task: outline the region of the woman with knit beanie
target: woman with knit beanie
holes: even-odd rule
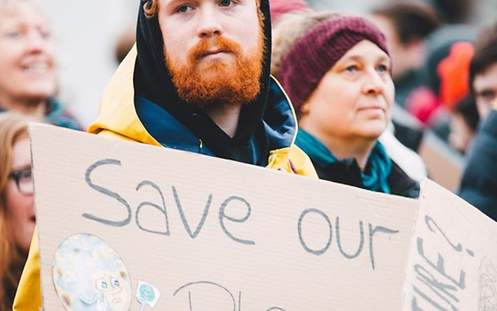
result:
[[[375,26],[364,18],[349,16],[339,16],[319,22],[297,39],[279,65],[277,75],[292,102],[299,119],[300,127],[296,142],[310,157],[321,179],[350,185],[373,191],[415,198],[419,196],[419,184],[408,176],[397,164],[392,161],[385,148],[378,140],[390,122],[392,106],[394,102],[394,87],[391,76],[391,60],[383,33]]]

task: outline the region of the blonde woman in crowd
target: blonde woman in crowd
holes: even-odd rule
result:
[[[22,116],[9,112],[0,114],[0,311],[12,310],[12,305],[14,297],[27,256],[35,224],[35,219],[30,148],[27,131],[27,125]]]
[[[30,0],[0,0],[0,111],[13,111],[59,126],[75,129],[81,129],[80,125],[75,119],[55,98],[57,89],[56,80],[56,64],[52,37],[47,21],[34,1]]]

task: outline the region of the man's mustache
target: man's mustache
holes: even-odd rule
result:
[[[196,63],[204,57],[208,55],[222,52],[227,53],[231,53],[236,56],[240,56],[240,46],[235,42],[229,39],[222,37],[218,37],[214,39],[203,39],[193,47],[189,53],[189,59],[191,63]]]

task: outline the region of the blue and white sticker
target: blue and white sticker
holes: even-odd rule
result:
[[[156,305],[158,301],[160,296],[160,292],[156,287],[149,283],[143,281],[139,281],[136,294],[137,301],[141,304],[141,306],[140,310],[144,310],[144,307],[147,306],[154,308]]]

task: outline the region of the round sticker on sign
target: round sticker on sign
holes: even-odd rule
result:
[[[88,311],[92,310],[119,311],[129,310],[131,301],[131,286],[127,270],[120,256],[101,239],[93,235],[87,234],[77,234],[68,238],[61,243],[56,251],[53,269],[53,281],[57,294],[66,310]]]
[[[141,305],[140,311],[144,310],[146,305],[152,308],[157,304],[160,294],[159,290],[155,287],[152,285],[148,283],[143,281],[139,281],[139,282],[136,295],[137,300]]]

